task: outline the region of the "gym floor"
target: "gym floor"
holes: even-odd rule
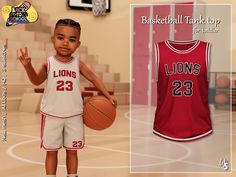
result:
[[[157,169],[161,171],[169,170],[170,171],[176,171],[179,167],[184,165],[184,167],[187,171],[196,170],[195,166],[210,166],[212,162],[215,158],[212,154],[220,155],[217,148],[223,144],[218,144],[219,141],[213,141],[205,145],[211,154],[202,153],[203,156],[192,155],[190,159],[177,158],[183,153],[181,150],[186,149],[192,150],[200,148],[196,146],[190,146],[184,143],[180,149],[174,144],[164,140],[141,129],[143,122],[137,122],[133,123],[133,119],[139,119],[140,113],[132,114],[132,126],[136,126],[139,131],[136,135],[142,136],[147,135],[153,136],[156,140],[161,147],[165,148],[167,147],[173,151],[175,155],[165,163],[158,163],[155,165],[150,165],[151,168],[143,168],[140,164],[139,166],[144,173],[130,173],[130,169],[134,172],[134,169],[130,168],[130,121],[129,106],[120,106],[118,109],[116,121],[111,127],[103,131],[96,131],[86,128],[86,147],[78,152],[79,156],[79,177],[90,177],[94,176],[101,177],[156,177],[176,176],[187,177],[204,177],[208,176],[221,177],[223,176],[232,177],[236,175],[236,166],[233,164],[236,159],[236,154],[235,150],[236,142],[233,141],[233,156],[232,173],[160,173],[156,173]],[[39,147],[40,145],[40,128],[41,118],[40,114],[36,114],[20,112],[8,112],[8,133],[7,142],[0,144],[0,155],[1,159],[0,172],[1,176],[8,177],[41,177],[45,175],[44,166],[45,151]],[[63,148],[59,152],[59,162],[57,174],[58,177],[66,177],[65,158],[65,152]],[[225,111],[215,111],[214,113],[218,115],[217,122],[221,122],[227,114]],[[145,150],[137,154],[138,157],[144,157],[147,152],[139,142],[136,150]],[[163,159],[163,153],[157,150],[153,156],[158,162]],[[233,135],[232,139],[234,140],[236,126],[234,119],[236,114],[233,112]],[[200,163],[207,155],[207,159],[201,165]],[[145,158],[146,167],[148,167],[149,161]],[[145,172],[145,169],[151,169],[152,173]],[[141,107],[144,109],[143,113],[145,113],[145,109],[150,110],[149,108]],[[132,159],[136,155],[132,151]],[[220,130],[220,127],[216,126],[216,130]],[[224,136],[224,132],[220,134],[218,136]],[[135,109],[132,109],[132,113],[135,113]],[[148,119],[147,125],[151,125]],[[153,112],[152,107],[151,112]]]

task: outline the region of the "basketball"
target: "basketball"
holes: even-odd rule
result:
[[[226,88],[230,86],[230,81],[229,77],[225,75],[222,75],[218,77],[216,81],[216,84],[217,88]]]
[[[233,100],[233,104],[236,104],[236,97],[234,97]]]
[[[222,92],[223,93],[218,93],[215,97],[215,103],[219,105],[223,105],[228,103],[229,102],[229,98],[228,98],[227,94]]]
[[[108,99],[103,96],[93,96],[86,101],[84,106],[83,117],[84,124],[88,127],[95,130],[103,130],[111,126],[115,119],[116,115],[116,109],[111,103]]]

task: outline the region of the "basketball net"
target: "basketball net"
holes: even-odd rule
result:
[[[93,15],[95,16],[99,16],[106,15],[106,0],[92,0],[92,7]]]

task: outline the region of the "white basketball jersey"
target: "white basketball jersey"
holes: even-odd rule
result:
[[[41,113],[57,117],[65,118],[70,117],[77,115],[82,114],[83,110],[83,101],[81,96],[79,76],[80,76],[79,67],[79,59],[73,58],[70,62],[64,63],[57,60],[54,56],[48,57],[48,62],[47,73],[48,75],[41,104]]]

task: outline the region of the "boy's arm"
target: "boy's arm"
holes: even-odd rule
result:
[[[22,49],[20,49],[21,55],[19,58],[26,71],[29,78],[32,84],[37,85],[39,85],[45,81],[47,77],[47,64],[46,62],[44,63],[43,64],[37,73],[36,72],[31,63],[31,59],[28,55],[28,51],[26,47],[25,49],[25,53]]]
[[[109,99],[114,106],[117,106],[117,104],[116,100],[113,99],[108,92],[105,86],[96,76],[85,64],[85,63],[80,60],[79,62],[80,62],[79,66],[81,74],[87,79],[92,82],[97,89],[101,91],[104,95],[105,96]]]
[[[36,74],[36,72],[31,63],[27,64],[29,65],[24,66],[24,67],[26,71],[30,81],[31,81],[31,83],[35,85],[39,85],[43,83],[47,78],[47,63],[43,63],[41,67],[40,68]]]

